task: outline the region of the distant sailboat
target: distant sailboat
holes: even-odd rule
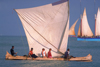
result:
[[[95,36],[98,36],[96,37],[100,36],[100,8],[98,8],[97,15],[95,19]]]
[[[74,24],[73,24],[69,30],[69,36],[76,37],[75,30],[76,23],[78,22],[78,18]]]
[[[83,15],[81,19],[81,23],[79,27],[80,29],[80,33],[81,35],[79,36],[84,37],[89,37],[93,36],[93,34],[88,23],[86,12],[86,8],[84,8],[84,10]]]
[[[77,40],[80,41],[100,41],[100,38],[95,37],[92,32],[89,26],[86,13],[86,9],[85,7],[83,14],[82,19],[81,17],[81,22],[79,26],[78,35],[76,36],[78,36]],[[99,27],[100,27],[99,23],[100,19],[97,19],[100,18],[99,13],[100,15],[99,11],[100,12],[98,8],[98,10],[97,16],[96,20],[95,25],[96,23],[95,27],[96,25],[95,29],[95,33],[96,37],[98,35],[97,32],[98,31],[99,33],[100,29]]]

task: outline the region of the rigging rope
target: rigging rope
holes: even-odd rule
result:
[[[25,54],[27,54],[27,51],[25,49],[23,38],[21,32],[20,26],[17,22],[17,25],[19,29],[21,37],[23,47],[24,47]],[[15,9],[14,8],[14,10],[15,10]],[[18,23],[18,20],[17,21]]]
[[[80,1],[80,17],[79,15],[80,19],[80,26],[79,24],[80,28],[80,36],[82,36],[82,25],[81,27],[82,24],[82,20],[81,22],[82,17],[81,10],[82,6],[81,8],[82,4],[81,6],[81,0]]]
[[[80,16],[79,16],[81,20],[81,0],[80,1]]]
[[[95,0],[94,1],[94,15],[95,13]]]
[[[94,27],[95,27],[94,32],[96,36],[96,21],[95,23],[96,19],[95,8],[95,0],[94,1],[94,19],[95,17],[94,22],[95,22]]]

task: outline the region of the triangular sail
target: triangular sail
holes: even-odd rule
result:
[[[82,30],[81,28],[82,32],[82,36],[84,36],[88,37],[93,36],[93,34],[88,23],[86,12],[86,8],[85,8],[83,13],[82,22],[82,28],[81,26]]]
[[[67,47],[68,36],[69,24],[69,1],[67,0],[62,0],[54,3],[41,6],[32,8],[20,9],[16,9],[16,11],[22,23],[23,27],[24,28],[28,43],[29,47],[29,49],[33,48],[34,49],[33,51],[36,55],[40,56],[42,49],[43,48],[45,48],[46,52],[50,51],[49,50],[50,47],[52,49],[52,53],[53,57],[57,56],[61,56],[63,52],[64,53],[66,51]]]
[[[71,27],[69,31],[69,35],[76,35],[75,32],[75,28],[77,21],[78,23],[78,18],[76,21]]]
[[[95,36],[100,36],[100,8],[98,8],[97,16],[96,18],[95,27],[96,25],[95,30]]]
[[[80,37],[81,35],[80,27],[82,26],[79,25],[78,33],[77,36]]]

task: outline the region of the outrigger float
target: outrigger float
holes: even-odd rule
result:
[[[9,60],[33,60],[40,61],[53,60],[66,61],[84,61],[91,62],[92,61],[92,57],[89,53],[87,56],[83,57],[78,57],[67,59],[69,60],[62,58],[44,58],[38,57],[40,58],[35,58],[24,56],[13,56],[7,52],[6,53],[6,58],[4,59]]]

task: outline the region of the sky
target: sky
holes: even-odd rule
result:
[[[44,5],[58,1],[60,0],[0,0],[0,35],[5,36],[23,36],[25,35],[24,30],[22,26],[21,22],[17,14],[13,9],[18,9],[27,8],[39,6]],[[82,15],[83,13],[84,8],[86,8],[86,10],[89,26],[90,24],[90,28],[91,28],[93,33],[94,33],[95,16],[94,16],[97,12],[99,6],[100,8],[100,0],[69,0],[70,16],[70,26],[68,27],[72,27],[71,26],[79,17],[80,18],[81,13]],[[75,30],[76,35],[79,27],[80,21],[80,19],[79,20],[76,25]]]

